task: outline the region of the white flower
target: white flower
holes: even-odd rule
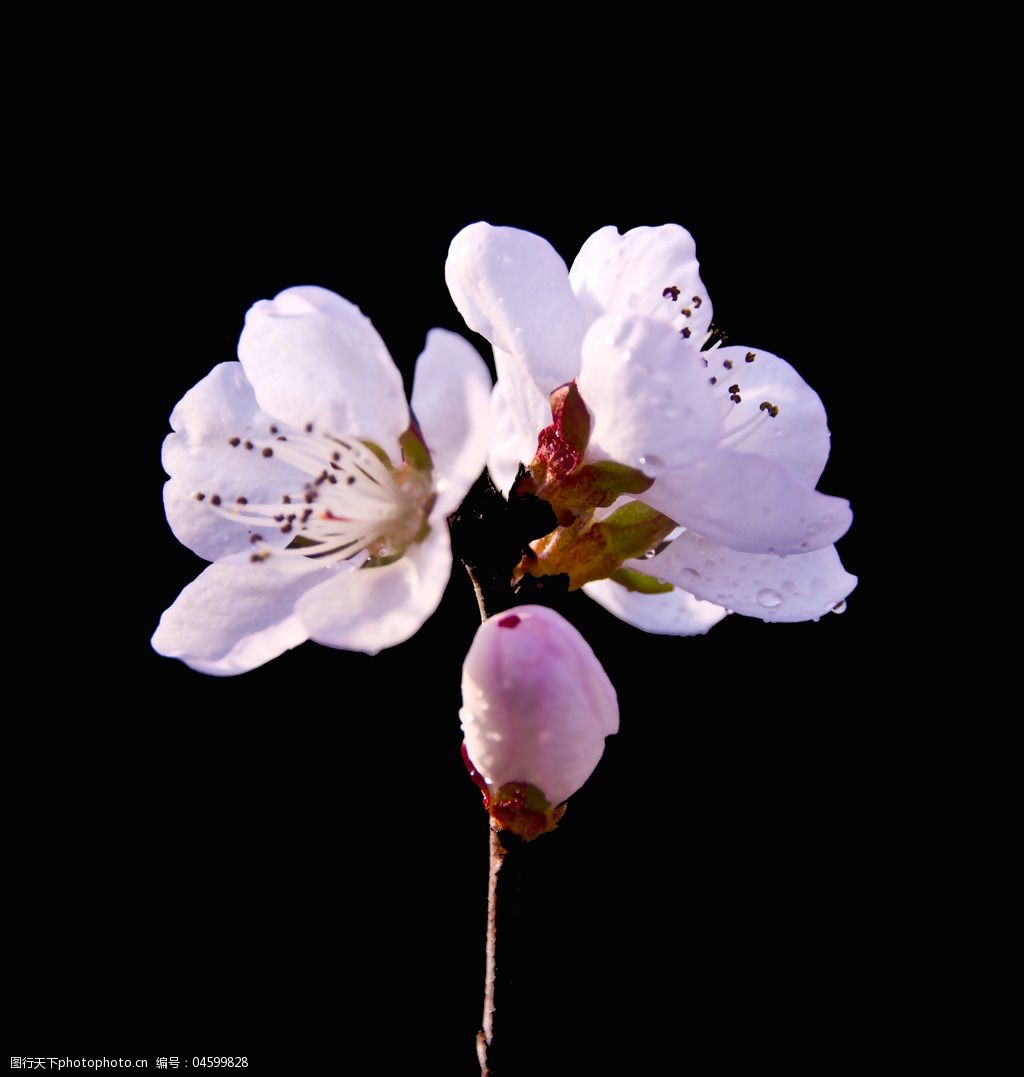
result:
[[[555,810],[585,783],[603,754],[605,737],[618,732],[619,714],[616,693],[601,664],[579,632],[555,611],[541,606],[521,606],[489,618],[478,629],[463,666],[461,719],[467,763],[484,791],[486,805],[498,824],[530,838],[552,827],[561,813]]]
[[[238,346],[239,362],[222,363],[185,395],[171,415],[172,434],[164,442],[165,509],[175,536],[202,557],[213,562],[165,612],[152,641],[155,649],[206,673],[229,675],[246,671],[309,639],[334,647],[373,653],[410,638],[437,607],[448,579],[452,561],[446,520],[482,469],[490,426],[490,378],[482,359],[464,339],[447,331],[432,329],[416,367],[411,404],[422,438],[412,424],[400,374],[371,323],[352,303],[323,288],[297,286],[251,308]]]
[[[624,567],[655,576],[675,585],[667,594],[637,594],[606,578],[586,583],[586,593],[617,615],[647,631],[676,634],[704,632],[730,610],[772,621],[799,621],[819,616],[839,604],[857,583],[842,567],[832,543],[846,531],[852,518],[848,502],[814,491],[829,454],[829,434],[822,402],[786,361],[759,349],[734,346],[700,350],[709,339],[712,306],[699,275],[693,238],[678,225],[636,228],[623,235],[609,226],[589,237],[569,271],[548,242],[527,232],[477,223],[461,231],[451,245],[445,274],[453,299],[469,326],[492,341],[499,378],[493,396],[495,431],[487,462],[497,483],[508,492],[520,462],[529,463],[537,450],[539,432],[551,424],[550,393],[574,380],[592,418],[585,461],[613,461],[638,470],[654,483],[637,497],[687,530],[653,560],[628,560]]]

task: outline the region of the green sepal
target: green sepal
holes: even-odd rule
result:
[[[632,592],[644,594],[662,594],[670,592],[674,589],[672,584],[652,576],[633,569],[621,568],[610,574],[609,578]]]
[[[510,830],[525,840],[531,840],[554,829],[565,812],[565,803],[552,807],[543,794],[536,786],[523,782],[509,782],[494,790],[488,789],[488,810],[499,830]]]
[[[529,554],[520,561],[515,573],[516,579],[525,574],[536,576],[566,574],[569,578],[569,590],[575,590],[592,581],[610,577],[627,560],[640,556],[663,540],[677,525],[674,521],[639,501],[626,504],[601,521],[595,521],[591,512],[567,526],[561,526],[549,535],[533,543]]]
[[[642,494],[650,488],[654,481],[635,468],[612,461],[600,461],[579,467],[568,476],[536,489],[536,494],[551,504],[561,522],[568,523],[577,516],[591,509],[610,506],[623,494]]]
[[[376,456],[390,472],[394,472],[394,467],[387,453],[381,446],[369,439],[360,439],[360,443]]]
[[[401,559],[404,555],[405,551],[403,551],[390,555],[382,557],[372,557],[367,559],[360,567],[360,569],[372,569],[386,566],[394,563]]]
[[[405,462],[417,472],[425,473],[432,471],[432,459],[424,441],[418,425],[414,418],[409,428],[401,435],[399,442]]]

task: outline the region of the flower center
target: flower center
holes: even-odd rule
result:
[[[219,493],[196,492],[195,500],[208,503],[210,510],[251,530],[250,542],[257,547],[250,560],[260,562],[271,556],[303,556],[326,564],[362,556],[367,568],[397,561],[409,546],[426,536],[428,515],[435,499],[430,472],[417,470],[404,461],[396,468],[381,447],[347,436],[316,432],[311,422],[301,431],[272,424],[265,439],[232,437],[227,440],[237,451],[255,453],[260,459],[277,459],[295,468],[295,485],[273,503],[261,502],[242,494],[229,502]],[[264,541],[264,532],[273,529],[294,537],[285,549],[272,548]]]

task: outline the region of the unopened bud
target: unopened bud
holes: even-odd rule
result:
[[[463,753],[472,775],[483,791],[485,803],[497,825],[530,839],[554,827],[564,810],[564,802],[585,783],[602,756],[605,737],[618,731],[618,705],[615,690],[597,658],[580,633],[557,613],[543,606],[523,606],[487,619],[478,630],[463,667],[461,720],[465,739]]]

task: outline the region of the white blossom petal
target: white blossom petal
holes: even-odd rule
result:
[[[548,242],[527,231],[479,222],[464,229],[453,239],[444,271],[454,303],[470,328],[486,337],[495,348],[513,354],[523,362],[542,393],[547,394],[575,377],[579,369],[580,347],[588,318],[571,291],[565,263]]]
[[[204,559],[212,561],[247,548],[252,531],[211,511],[209,498],[216,493],[228,504],[243,495],[253,502],[280,502],[281,496],[297,486],[295,469],[276,458],[264,458],[259,451],[245,450],[244,442],[253,438],[266,443],[273,419],[258,407],[254,394],[239,362],[220,364],[183,396],[171,415],[172,432],[164,441],[162,458],[164,469],[171,477],[164,487],[164,503],[168,521],[177,539]],[[283,546],[291,540],[274,529],[263,532],[266,545]],[[240,438],[244,444],[232,448],[228,438]],[[202,501],[195,500],[198,493],[205,495]]]
[[[207,567],[180,595],[163,615],[151,642],[156,652],[179,659],[201,672],[224,676],[242,673],[261,665],[303,642],[309,634],[293,612],[301,594],[332,576],[336,577],[351,571],[348,565],[324,568],[307,559],[273,555],[261,563],[252,563],[247,555],[235,555]]]
[[[738,552],[687,531],[651,561],[634,562],[633,565],[674,583],[700,598],[719,603],[743,615],[758,617],[766,621],[791,622],[814,619],[830,611],[854,589],[858,579],[845,571],[833,546],[798,555],[779,556]]]
[[[374,440],[396,459],[398,438],[410,425],[402,379],[377,331],[355,305],[323,288],[308,286],[285,289],[272,300],[259,301],[249,310],[237,351],[262,409],[300,429],[310,422],[331,433]]]
[[[366,568],[308,591],[298,603],[296,612],[314,641],[328,646],[373,654],[409,639],[437,609],[450,575],[452,561],[448,531],[444,519],[435,512],[431,532],[424,542],[411,546],[399,560],[383,567]]]
[[[717,378],[723,398],[731,386],[738,384],[741,403],[727,406],[723,446],[761,455],[782,465],[812,487],[817,484],[829,456],[830,438],[825,410],[820,399],[788,362],[765,351],[735,346],[716,348],[706,354],[710,361],[708,374]],[[778,408],[777,415],[762,407],[763,403]]]
[[[552,806],[563,802],[584,784],[604,752],[604,737],[618,731],[619,719],[616,693],[596,656],[578,631],[553,610],[537,606],[521,606],[490,618],[479,628],[463,665],[463,707],[460,713],[469,758],[486,783],[494,788],[510,782],[526,782],[538,787]]]
[[[535,455],[540,431],[551,423],[552,418],[549,399],[541,394],[520,361],[507,353],[494,349],[498,378],[492,397],[493,430],[488,458],[488,466],[495,484],[506,496],[517,474],[520,463],[529,464]]]
[[[582,247],[570,270],[570,282],[577,297],[595,316],[606,313],[642,315],[669,323],[678,332],[686,329],[697,346],[707,334],[712,318],[712,305],[700,277],[693,238],[686,230],[674,223],[661,226],[635,228],[620,235],[616,227],[608,226],[593,234]]]
[[[708,442],[716,443],[723,430],[723,413],[698,349],[655,320],[607,315],[594,322],[584,339],[582,367],[577,386],[594,419],[588,457],[611,459],[641,470],[655,478],[663,468],[689,463],[706,451]]]
[[[692,464],[663,471],[641,500],[687,528],[735,550],[781,554],[802,553],[833,544],[849,528],[853,515],[846,500],[816,492],[781,466],[756,455],[718,449],[710,450]]]
[[[685,636],[703,634],[726,616],[728,610],[711,602],[699,600],[685,590],[676,587],[669,593],[650,595],[633,592],[609,579],[587,583],[583,588],[587,595],[615,616],[639,629],[650,633]],[[657,576],[657,561],[630,562],[638,571]]]
[[[492,383],[485,363],[469,342],[456,334],[440,329],[432,329],[428,335],[425,349],[417,361],[412,396],[412,408],[432,457],[439,515],[446,516],[456,509],[484,467],[491,430],[490,402]]]

